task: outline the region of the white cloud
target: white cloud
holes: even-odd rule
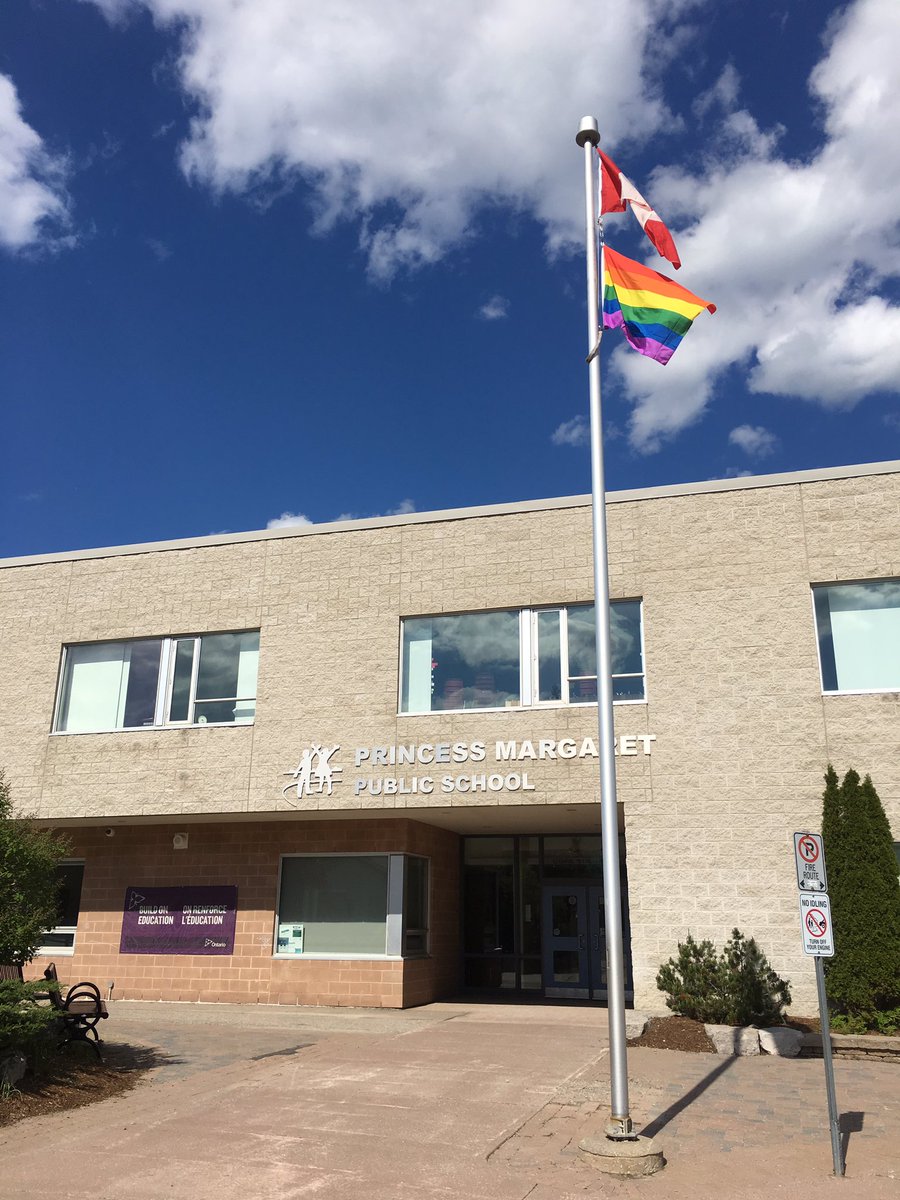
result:
[[[900,108],[892,100],[900,90],[900,6],[893,0],[856,0],[831,27],[830,43],[809,84],[823,115],[823,141],[817,153],[803,161],[789,161],[776,155],[780,131],[762,131],[745,110],[727,113],[702,171],[694,176],[675,170],[657,171],[650,192],[654,204],[671,222],[681,215],[695,222],[676,238],[684,265],[680,282],[719,305],[715,316],[700,315],[675,358],[664,368],[629,351],[617,350],[612,361],[635,405],[629,434],[634,447],[648,452],[702,416],[724,371],[736,365],[747,372],[751,391],[803,398],[832,409],[849,408],[874,391],[900,391],[900,308],[879,293],[884,282],[900,275],[897,196],[900,192]],[[717,103],[737,98],[732,79],[718,91]]]
[[[144,241],[148,247],[159,262],[164,262],[172,256],[172,250],[166,243],[159,239],[145,236]]]
[[[54,238],[67,223],[68,217],[63,183],[66,167],[65,160],[49,153],[39,135],[23,118],[16,89],[10,77],[0,74],[0,244],[14,251],[38,243],[53,244]]]
[[[728,439],[730,443],[739,447],[752,457],[764,457],[772,454],[778,448],[779,440],[773,433],[762,426],[753,426],[745,424],[731,429]]]
[[[317,5],[278,0],[139,0],[159,24],[170,28],[180,39],[179,76],[196,112],[180,154],[183,171],[192,179],[216,190],[259,194],[301,178],[313,191],[315,228],[325,231],[342,219],[356,221],[371,273],[384,279],[398,270],[430,263],[472,234],[475,215],[482,204],[502,202],[536,217],[545,226],[549,247],[582,238],[583,207],[581,174],[574,134],[584,113],[604,113],[603,137],[612,145],[639,130],[643,139],[677,124],[659,96],[660,44],[680,15],[696,6],[699,0],[633,0],[627,5],[604,5],[603,20],[585,0],[457,0],[452,6],[435,0],[332,1]],[[112,20],[134,10],[138,0],[93,0]]]
[[[662,45],[685,57],[700,23],[690,21],[705,0],[640,0],[604,7],[603,20],[582,0],[460,0],[456,3],[340,0],[317,6],[275,0],[93,0],[112,19],[144,7],[179,40],[178,75],[195,113],[179,156],[187,177],[217,192],[245,193],[261,201],[301,180],[307,185],[317,232],[351,222],[375,278],[431,263],[475,233],[483,206],[503,204],[542,223],[549,252],[581,241],[582,197],[574,130],[584,112],[602,113],[604,142],[628,171],[627,139],[637,136],[649,143],[679,125],[661,97]],[[833,408],[850,407],[871,391],[900,389],[900,312],[882,286],[900,274],[897,196],[900,192],[900,5],[894,0],[855,0],[839,12],[810,83],[811,105],[821,117],[821,145],[801,160],[785,157],[782,128],[765,128],[740,102],[740,76],[729,64],[695,105],[694,116],[708,132],[705,157],[698,170],[664,169],[636,182],[677,234],[685,285],[718,304],[717,315],[702,314],[680,352],[665,369],[629,350],[615,350],[611,368],[634,406],[628,437],[635,448],[648,452],[701,418],[726,370],[737,367],[754,391],[807,399]]]
[[[372,519],[378,517],[386,517],[391,516],[406,515],[417,511],[415,502],[408,498],[400,502],[396,508],[390,509],[383,513],[373,513],[363,514],[351,512],[343,512],[333,519],[337,521],[351,521],[363,519]]]
[[[293,513],[285,511],[279,517],[271,519],[267,522],[266,528],[271,529],[290,528],[308,526],[314,524],[305,514]]]
[[[586,417],[582,415],[576,415],[575,417],[560,424],[551,435],[551,443],[557,446],[563,446],[578,447],[588,445],[590,438],[590,430],[589,423]]]
[[[479,309],[478,314],[481,318],[487,321],[492,321],[507,318],[509,311],[509,300],[499,295],[494,295]]]
[[[713,86],[696,97],[692,109],[696,116],[701,118],[705,116],[712,110],[720,108],[730,111],[736,103],[740,88],[740,78],[733,64],[728,63],[723,69]]]

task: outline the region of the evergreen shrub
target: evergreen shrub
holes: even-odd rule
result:
[[[17,1050],[23,1052],[31,1062],[34,1057],[35,1045],[57,1020],[56,1010],[51,1005],[38,1003],[38,995],[45,996],[51,987],[58,988],[57,984],[48,984],[42,980],[25,983],[15,980],[1,980],[0,985],[0,1059]]]
[[[41,944],[45,932],[56,924],[56,908],[59,886],[58,866],[68,847],[64,839],[36,825],[27,818],[14,816],[9,785],[0,771],[0,964],[23,964],[31,959]]]
[[[827,996],[834,1007],[832,1027],[858,1033],[869,1029],[887,1033],[900,1030],[900,882],[890,826],[876,790],[868,774],[862,781],[854,769],[849,770],[841,783],[831,764],[825,775],[822,827],[834,932],[835,955],[824,963]]]
[[[696,942],[691,933],[678,947],[678,955],[662,966],[657,976],[657,987],[666,994],[666,1005],[676,1014],[711,1024],[753,1025],[766,1026],[783,1023],[785,1007],[791,1003],[789,984],[776,974],[753,938],[746,938],[735,928],[723,954],[718,955],[711,941]]]
[[[56,924],[56,907],[59,883],[58,865],[68,848],[65,840],[37,826],[30,819],[14,816],[9,785],[0,772],[0,964],[20,965],[28,962],[41,944],[45,932]],[[18,980],[0,980],[0,1058],[21,1050],[32,1065],[42,1056],[49,1041],[45,1036],[57,1019],[55,1010],[47,1003],[38,1003],[39,994],[45,995],[53,985],[42,981],[23,983]]]

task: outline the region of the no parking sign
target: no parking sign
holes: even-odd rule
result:
[[[795,860],[800,891],[827,893],[827,882],[822,835],[806,833],[794,833]]]

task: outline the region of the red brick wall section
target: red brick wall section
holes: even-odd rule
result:
[[[431,861],[431,889],[429,923],[430,957],[405,960],[403,976],[403,1007],[411,1007],[455,994],[460,988],[460,841],[457,835],[419,823],[409,822],[411,835],[409,851],[429,857]]]
[[[273,822],[151,826],[118,826],[110,839],[99,829],[69,830],[73,857],[85,859],[84,881],[74,956],[37,956],[27,974],[38,978],[51,957],[62,981],[93,980],[105,994],[109,980],[115,983],[113,998],[122,999],[388,1007],[399,1008],[425,1003],[455,991],[458,983],[459,873],[459,838],[452,833],[409,820],[376,819],[359,821]],[[431,932],[430,957],[406,960],[275,960],[272,951],[280,854],[313,853],[417,853],[431,858]],[[119,955],[124,894],[127,887],[206,885],[237,885],[238,903],[234,951],[232,956],[157,955]],[[173,834],[188,829],[189,848],[173,850]]]

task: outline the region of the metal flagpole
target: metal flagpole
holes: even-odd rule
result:
[[[594,149],[600,142],[598,123],[594,117],[584,117],[575,141],[584,150],[591,456],[599,749],[600,753],[602,854],[607,954],[607,977],[611,1090],[611,1112],[605,1135],[616,1140],[636,1137],[629,1109],[625,1014],[625,988],[613,716],[608,561],[602,433],[601,387],[599,342],[602,332],[599,315],[597,165]]]

